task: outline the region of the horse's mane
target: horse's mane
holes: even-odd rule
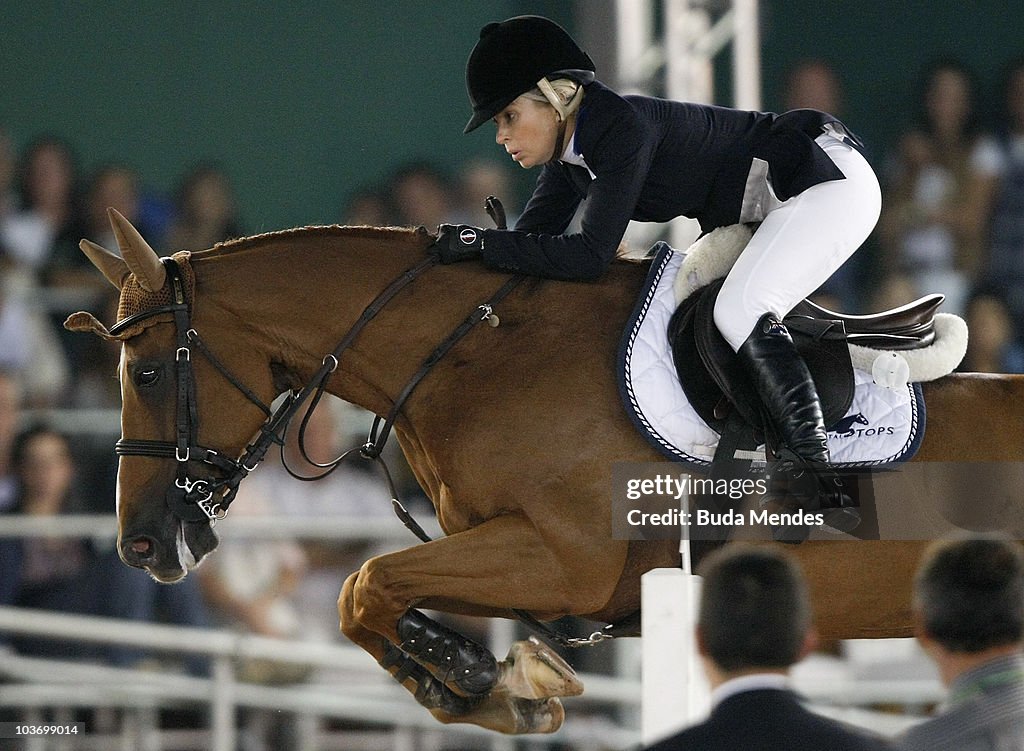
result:
[[[305,237],[312,239],[331,237],[343,237],[357,239],[378,239],[399,240],[424,245],[427,238],[431,237],[424,228],[327,225],[318,225],[279,230],[227,240],[216,244],[212,250],[223,252],[230,252],[243,250],[275,240]]]

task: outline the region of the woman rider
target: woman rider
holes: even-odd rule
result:
[[[861,143],[834,116],[812,110],[797,110],[780,115],[636,96],[620,96],[595,79],[593,61],[560,26],[540,16],[521,16],[484,26],[466,65],[467,88],[473,111],[466,134],[492,118],[497,127],[496,141],[523,168],[543,165],[535,190],[513,230],[495,230],[442,224],[434,251],[447,263],[478,257],[494,269],[565,280],[593,280],[602,275],[612,260],[630,220],[666,222],[680,215],[698,219],[703,232],[739,222],[761,223],[723,283],[714,311],[714,322],[752,377],[776,433],[774,478],[794,481],[803,476],[817,480],[809,499],[785,501],[825,513],[826,522],[849,531],[860,519],[831,469],[820,400],[806,366],[796,351],[782,317],[832,275],[868,236],[880,215],[880,192],[877,178],[860,152]],[[564,234],[583,198],[587,200],[579,232]]]

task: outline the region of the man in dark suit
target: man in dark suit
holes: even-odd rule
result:
[[[915,626],[919,642],[938,667],[942,681],[950,691],[945,707],[933,718],[907,731],[898,741],[898,748],[914,751],[1017,751],[1024,748],[1024,555],[1018,543],[998,537],[977,536],[938,543],[927,552],[915,582]]]
[[[718,750],[729,751],[879,751],[890,748],[887,742],[809,711],[788,685],[788,670],[814,648],[817,637],[812,625],[808,595],[803,578],[793,561],[776,550],[732,544],[713,553],[702,568],[703,584],[696,638],[711,688],[712,715],[705,722],[686,729],[649,747],[648,751]]]

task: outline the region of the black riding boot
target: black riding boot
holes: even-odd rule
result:
[[[772,472],[772,489],[777,493],[783,487],[786,504],[812,513],[821,512],[826,524],[843,532],[852,531],[860,522],[860,513],[843,490],[841,479],[828,465],[829,455],[821,403],[808,368],[799,354],[785,325],[770,313],[763,316],[736,354],[748,372],[767,412],[768,427],[776,432],[776,465]],[[775,536],[779,541],[798,542],[807,537],[808,529],[804,527],[776,529]]]

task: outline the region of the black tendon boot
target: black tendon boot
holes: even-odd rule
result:
[[[772,472],[771,490],[777,493],[783,489],[787,510],[822,514],[825,524],[843,532],[850,532],[860,524],[860,513],[843,489],[840,477],[828,466],[829,456],[820,400],[808,368],[797,351],[787,328],[773,313],[764,314],[736,354],[748,372],[767,413],[768,429],[776,432],[776,464]],[[777,541],[799,542],[806,538],[809,531],[806,525],[788,525],[774,530]]]
[[[425,666],[447,686],[458,694],[471,697],[486,695],[498,681],[499,669],[495,658],[489,650],[428,617],[416,609],[408,609],[397,622],[398,637],[402,640],[398,648]]]

